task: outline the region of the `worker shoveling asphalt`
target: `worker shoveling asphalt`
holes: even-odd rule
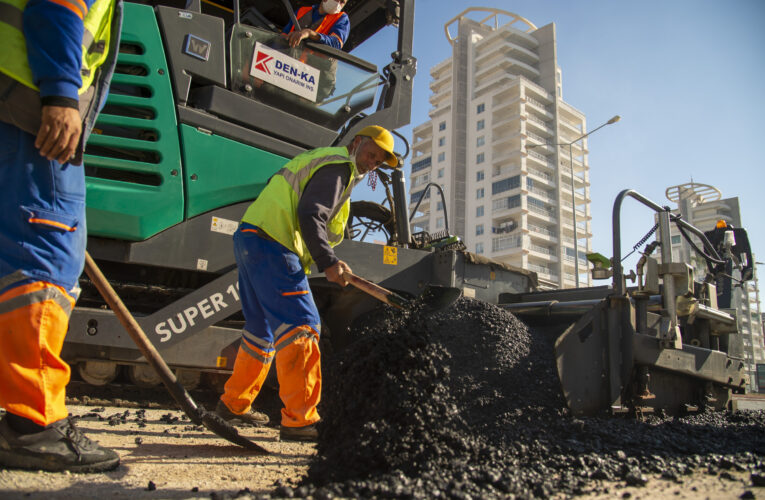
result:
[[[683,475],[702,468],[720,472],[726,467],[757,472],[765,456],[765,415],[761,412],[726,413],[709,411],[682,418],[655,416],[642,423],[630,417],[572,418],[565,406],[554,366],[552,340],[533,333],[511,314],[495,306],[462,298],[449,309],[430,315],[386,308],[368,316],[354,327],[360,339],[326,366],[327,389],[322,402],[323,420],[319,427],[318,456],[300,488],[277,487],[276,495],[364,497],[463,498],[551,497],[554,493],[572,495],[598,491],[598,478],[640,487],[651,473],[671,481],[682,481]]]

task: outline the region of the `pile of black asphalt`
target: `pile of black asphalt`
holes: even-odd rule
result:
[[[326,366],[317,457],[300,486],[279,485],[271,495],[281,497],[509,498],[544,498],[554,495],[572,496],[599,491],[601,479],[639,487],[657,475],[680,484],[684,475],[700,470],[723,476],[737,470],[759,478],[765,469],[765,412],[736,412],[704,411],[685,417],[651,416],[642,422],[633,417],[574,418],[566,408],[554,364],[552,339],[535,334],[509,312],[487,303],[463,298],[447,310],[432,314],[384,309],[369,316],[354,327],[358,340]]]

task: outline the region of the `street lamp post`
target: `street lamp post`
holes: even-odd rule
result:
[[[575,195],[574,167],[573,160],[572,145],[592,134],[598,130],[608,125],[618,122],[620,118],[619,114],[611,118],[611,119],[587,133],[568,143],[561,143],[551,144],[554,146],[567,146],[569,151],[569,155],[571,174],[571,178],[570,185],[572,193],[572,219],[573,225],[574,247],[575,287],[579,288],[579,281],[580,277],[579,272],[578,239],[577,221]],[[542,145],[526,145],[526,150]],[[561,268],[561,273],[563,276],[563,271]]]

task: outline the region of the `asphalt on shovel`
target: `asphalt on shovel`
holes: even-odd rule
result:
[[[267,455],[269,451],[245,437],[240,435],[234,427],[213,413],[206,410],[196,404],[189,393],[177,380],[175,376],[132,315],[111,286],[90,255],[86,251],[85,268],[86,272],[100,293],[138,347],[144,357],[155,370],[172,396],[195,425],[202,425],[219,436],[231,442],[250,450]]]
[[[458,288],[433,285],[428,285],[420,296],[415,299],[407,299],[374,283],[368,281],[351,273],[343,273],[349,284],[387,304],[400,309],[413,309],[418,303],[422,303],[422,311],[426,313],[430,313],[439,311],[448,307],[452,304],[461,296],[461,292]]]

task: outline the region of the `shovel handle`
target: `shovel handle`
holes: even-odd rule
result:
[[[401,300],[394,300],[399,297],[394,293],[378,285],[364,279],[351,273],[346,272],[343,275],[350,284],[362,291],[387,304],[402,309]]]

